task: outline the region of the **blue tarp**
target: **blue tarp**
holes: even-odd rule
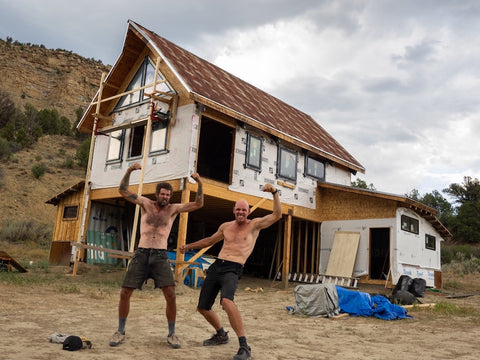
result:
[[[400,306],[391,303],[386,297],[379,295],[372,296],[368,293],[350,290],[348,290],[339,286],[336,286],[340,310],[341,313],[347,313],[353,316],[362,316],[367,317],[374,316],[380,319],[387,320],[401,319],[408,318],[412,318],[412,316],[408,315],[406,309]]]
[[[194,261],[200,264],[196,265],[198,264],[190,264],[188,267],[194,268],[192,269],[198,268],[203,270],[210,265],[210,262],[206,260],[201,256]],[[188,261],[198,252],[192,250],[184,254],[184,261]],[[189,286],[193,285],[193,282],[189,275],[187,275],[184,280],[184,284]],[[168,251],[167,254],[168,254],[169,260],[176,260],[176,252],[174,251]],[[203,285],[203,279],[199,278],[197,285],[199,287]],[[173,263],[174,268],[175,267],[175,263]]]

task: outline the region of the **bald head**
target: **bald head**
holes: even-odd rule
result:
[[[250,211],[249,205],[247,201],[243,199],[239,199],[235,204],[233,211],[234,214],[237,222],[242,222],[247,220],[247,217]]]

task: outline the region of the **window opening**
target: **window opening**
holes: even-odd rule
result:
[[[245,168],[251,168],[258,171],[261,171],[261,166],[262,144],[262,140],[260,137],[247,133],[247,145],[246,149]]]
[[[152,128],[151,141],[150,152],[153,153],[157,152],[166,151],[168,121],[159,121],[161,120],[152,122]]]
[[[63,215],[63,219],[76,219],[77,217],[78,210],[78,206],[74,205],[76,206],[65,206],[64,208]]]
[[[225,183],[230,183],[231,170],[232,166],[232,154],[234,146],[234,138],[235,134],[234,129],[221,123],[202,115],[201,121],[199,145],[197,159],[197,172],[204,177],[219,181]]]
[[[107,155],[107,162],[112,162],[121,160],[122,156],[123,149],[124,135],[124,130],[118,130],[111,132],[109,138],[109,147]]]
[[[288,148],[279,145],[278,150],[278,155],[277,176],[291,181],[296,182],[297,172],[297,152]]]
[[[145,130],[145,126],[139,126],[131,129],[131,134],[129,152],[129,156],[130,158],[140,156],[142,155],[143,143],[144,136]]]

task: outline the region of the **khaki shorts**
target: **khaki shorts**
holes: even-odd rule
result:
[[[133,288],[141,290],[144,283],[150,278],[154,279],[155,288],[160,288],[168,286],[175,286],[174,278],[166,250],[160,249],[154,249],[138,248],[132,258],[128,266],[127,271],[122,286],[123,287]]]

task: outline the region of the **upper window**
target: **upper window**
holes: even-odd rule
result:
[[[145,130],[145,126],[139,126],[131,128],[130,142],[129,147],[128,157],[130,158],[137,157],[142,155],[143,143],[144,136]]]
[[[435,236],[434,236],[427,234],[425,236],[425,248],[428,249],[432,250],[436,250],[436,240]]]
[[[119,161],[122,159],[123,147],[124,134],[124,130],[118,130],[111,132],[109,138],[109,147],[107,155],[107,162],[110,162]]]
[[[78,206],[74,205],[76,206],[65,206],[64,208],[63,215],[63,219],[67,220],[68,219],[75,219],[77,218],[78,210]]]
[[[152,130],[151,137],[150,152],[153,153],[157,152],[166,151],[167,143],[167,138],[168,122],[166,121],[157,120],[157,121],[152,122]]]
[[[307,155],[305,158],[305,175],[312,177],[318,180],[323,181],[325,180],[325,163],[321,161],[311,157]]]
[[[417,219],[410,217],[406,215],[402,215],[401,218],[401,229],[405,231],[417,234],[419,234],[419,222]]]
[[[146,57],[129,84],[124,91],[129,93],[121,97],[115,108],[116,110],[122,108],[141,102],[149,98],[144,94],[153,92],[153,84],[155,75],[155,67],[148,57]],[[162,75],[159,72],[157,76],[157,81],[163,81],[156,85],[156,90],[167,93],[173,93],[173,90]],[[144,89],[140,89],[142,86],[152,85]],[[138,88],[140,90],[133,91]]]
[[[297,174],[297,152],[288,148],[281,146],[278,147],[277,166],[277,176],[291,181],[296,182]]]
[[[255,169],[253,170],[261,171],[261,167],[262,143],[262,139],[247,132],[247,141],[246,152],[245,167]]]

